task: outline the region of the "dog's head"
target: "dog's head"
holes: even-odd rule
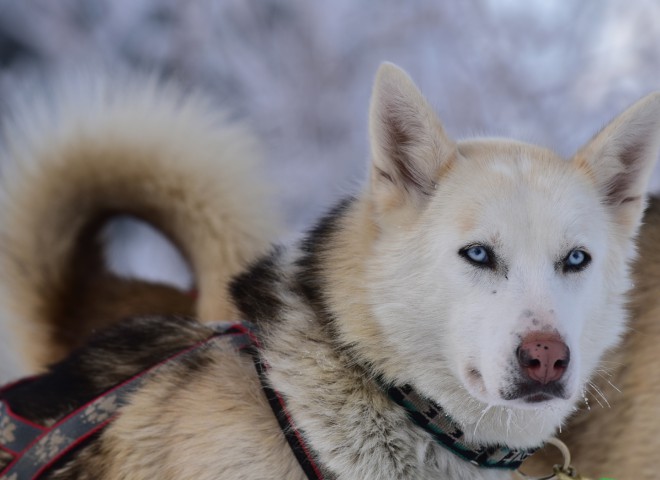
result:
[[[533,412],[545,435],[557,426],[582,396],[582,389],[607,349],[615,345],[625,328],[624,295],[631,285],[626,267],[634,252],[634,240],[643,212],[646,186],[660,144],[660,94],[649,95],[617,118],[568,161],[543,148],[504,140],[489,139],[455,142],[447,136],[440,122],[407,75],[395,66],[386,63],[377,74],[370,115],[372,167],[367,196],[376,230],[373,253],[365,268],[372,313],[397,364],[391,368],[398,381],[408,381],[467,423],[488,406],[515,412]]]

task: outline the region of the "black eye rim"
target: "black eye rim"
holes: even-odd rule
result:
[[[576,273],[581,271],[585,269],[591,262],[592,258],[588,251],[583,247],[577,247],[572,249],[566,254],[561,263],[562,267],[562,271],[565,273]],[[577,251],[584,253],[584,258],[583,262],[578,265],[573,265],[569,263],[569,259],[572,254]]]
[[[495,270],[497,265],[496,258],[493,249],[489,246],[485,244],[481,243],[474,243],[465,246],[461,248],[458,252],[459,255],[472,265],[479,268],[487,269],[491,270]],[[487,256],[487,262],[479,262],[472,259],[468,254],[469,250],[476,247],[484,248]]]

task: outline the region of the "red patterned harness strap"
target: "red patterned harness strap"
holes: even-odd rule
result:
[[[176,362],[199,351],[220,345],[238,350],[244,349],[254,345],[253,337],[248,326],[241,324],[223,324],[217,326],[216,333],[209,338],[173,355],[133,377],[105,392],[98,397],[78,408],[48,428],[35,424],[14,414],[7,403],[0,399],[0,448],[8,453],[13,459],[0,473],[0,480],[35,480],[54,466],[63,456],[85,443],[88,439],[108,425],[119,413],[119,409],[127,403],[131,394],[141,387],[146,381]],[[14,384],[3,388],[2,391],[8,391]]]

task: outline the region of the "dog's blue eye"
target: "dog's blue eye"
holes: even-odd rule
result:
[[[568,272],[572,272],[579,271],[586,267],[591,261],[591,256],[585,251],[581,249],[574,249],[566,256],[563,263],[564,265],[563,271]]]
[[[476,266],[492,268],[494,267],[494,258],[489,248],[482,245],[475,245],[467,247],[460,250],[459,254]]]
[[[475,246],[468,249],[466,253],[469,258],[473,261],[479,263],[486,263],[489,259],[487,251],[483,247],[479,246]]]
[[[580,250],[574,250],[569,254],[568,259],[568,263],[573,266],[577,266],[582,264],[585,260],[586,256],[584,252]]]

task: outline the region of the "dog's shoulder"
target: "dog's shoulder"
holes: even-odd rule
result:
[[[20,382],[0,393],[0,399],[7,403],[15,414],[33,422],[47,426],[111,388],[175,354],[212,336],[213,329],[189,319],[171,316],[149,316],[129,319],[92,336],[86,345],[73,352],[69,357],[51,366],[46,373]],[[196,360],[187,358],[187,363]]]

